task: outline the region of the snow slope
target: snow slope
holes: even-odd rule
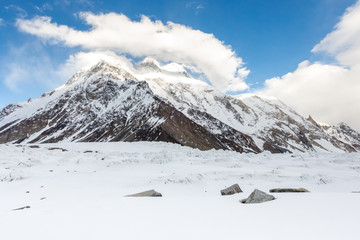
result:
[[[236,239],[242,238],[253,239],[303,239],[312,240],[325,239],[358,239],[358,217],[360,213],[360,194],[351,192],[360,190],[360,153],[334,153],[272,154],[265,152],[258,154],[242,154],[235,152],[219,150],[202,151],[169,143],[158,143],[138,142],[136,143],[81,143],[41,144],[38,149],[27,145],[0,145],[0,237],[7,240],[32,239],[168,239]],[[265,191],[279,187],[306,187],[311,193],[282,193],[274,194],[277,199],[263,204],[247,205],[242,204],[238,201],[245,198],[256,188]],[[150,189],[155,189],[163,194],[163,198],[127,198],[123,196]],[[220,190],[237,182],[244,192],[230,196],[220,196]],[[25,206],[31,207],[23,210],[11,210]]]

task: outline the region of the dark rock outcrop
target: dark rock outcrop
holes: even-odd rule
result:
[[[237,184],[233,184],[233,185],[220,191],[221,193],[221,195],[231,195],[242,192],[242,191],[239,185]]]
[[[14,211],[28,209],[32,207],[29,206],[25,206],[23,207],[18,208],[12,210],[14,210]]]
[[[273,189],[269,190],[269,192],[274,193],[279,193],[294,192],[292,193],[296,192],[300,192],[302,193],[306,192],[310,192],[307,189],[303,188],[275,188],[277,189]]]
[[[176,108],[169,102],[153,93],[147,82],[129,79],[132,75],[126,72],[114,69],[102,62],[92,69],[92,73],[87,73],[81,77],[85,78],[79,82],[72,80],[62,93],[55,93],[51,96],[53,100],[46,103],[42,108],[25,118],[12,122],[0,129],[0,143],[14,142],[19,143],[54,143],[65,140],[77,142],[134,141],[160,141],[176,143],[203,150],[218,149],[231,150],[241,152],[261,152],[251,137],[227,126],[227,134],[214,134],[205,127],[195,122]],[[219,121],[208,115],[209,121]],[[125,78],[119,80],[119,76]],[[47,98],[46,93],[43,98]]]

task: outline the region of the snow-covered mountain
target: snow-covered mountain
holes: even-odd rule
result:
[[[278,100],[254,96],[233,97],[222,93],[203,82],[190,77],[183,67],[175,63],[163,66],[151,58],[147,58],[135,68],[119,65],[114,65],[101,61],[90,69],[77,73],[64,85],[36,99],[21,103],[8,105],[0,113],[0,143],[40,143],[63,142],[130,141],[163,141],[176,143],[201,149],[227,149],[242,152],[260,152],[267,149],[272,152],[315,151],[332,151],[349,152],[360,151],[360,135],[345,124],[333,126],[322,126],[310,117],[306,119]]]

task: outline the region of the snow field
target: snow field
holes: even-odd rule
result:
[[[301,154],[243,154],[227,151],[202,151],[173,144],[137,142],[139,143],[84,143],[40,144],[38,149],[29,146],[0,145],[0,239],[149,239],[237,239],[241,238],[262,239],[358,239],[358,217],[360,213],[360,194],[351,192],[360,190],[360,154],[313,153]],[[312,193],[284,193],[272,194],[278,199],[263,204],[245,205],[238,201],[247,197],[255,188],[265,191],[278,187],[305,187]],[[123,196],[150,189],[154,189],[163,194],[163,198],[127,198]],[[220,190],[237,182],[244,192],[230,196],[220,196]],[[13,209],[30,205],[31,208],[15,211]],[[68,151],[59,149],[49,150],[51,148],[62,148]]]

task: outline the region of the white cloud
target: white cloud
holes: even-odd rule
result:
[[[295,71],[282,76],[266,80],[265,84],[265,88],[257,92],[259,94],[276,97],[287,103],[303,114],[311,114],[316,119],[322,122],[327,122],[333,124],[344,121],[359,130],[360,128],[360,32],[360,1],[353,6],[347,9],[344,15],[333,31],[326,36],[323,40],[312,49],[313,53],[322,52],[332,55],[338,61],[338,65],[330,65],[317,62],[313,63],[306,61],[302,62]]]
[[[312,52],[324,52],[336,57],[340,64],[353,67],[360,64],[360,0],[355,5],[347,9],[345,13],[342,17],[340,21],[335,27],[334,31],[330,33],[318,44],[312,49]]]
[[[347,122],[353,126],[360,128],[359,122],[360,110],[357,106],[360,101],[360,85],[358,77],[360,73],[359,69],[355,70],[349,70],[340,66],[328,65],[317,63],[310,64],[307,60],[300,64],[296,71],[287,74],[283,76],[266,80],[265,89],[260,92],[261,95],[273,96],[282,100],[304,115],[310,114],[316,119],[320,121],[334,124],[343,121]]]
[[[16,24],[20,30],[37,36],[46,40],[53,44],[61,43],[70,47],[75,47],[79,46],[90,51],[113,51],[119,54],[128,54],[134,57],[139,57],[150,56],[164,62],[173,61],[201,70],[207,77],[210,82],[216,87],[224,91],[230,89],[233,91],[245,90],[247,86],[244,80],[250,72],[244,66],[242,59],[236,56],[235,52],[230,47],[225,45],[211,34],[207,34],[198,30],[194,30],[186,26],[170,22],[164,24],[160,21],[151,21],[147,16],[142,16],[141,21],[132,21],[124,15],[113,13],[96,15],[91,13],[82,13],[78,15],[93,27],[87,31],[80,31],[64,25],[60,25],[51,22],[51,18],[47,17],[36,17],[30,20],[18,19]]]
[[[1,17],[0,20],[0,26],[4,26],[4,21]]]

